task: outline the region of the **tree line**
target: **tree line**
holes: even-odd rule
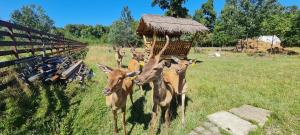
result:
[[[152,0],[152,6],[158,6],[165,11],[165,15],[176,17],[191,18],[205,25],[210,29],[210,33],[201,35],[197,42],[199,46],[231,46],[236,44],[240,39],[255,38],[262,35],[275,35],[279,37],[282,41],[284,46],[300,46],[300,12],[297,6],[290,6],[286,7],[280,4],[278,0],[226,0],[225,5],[221,12],[220,16],[217,16],[216,12],[214,9],[214,0],[207,0],[207,2],[201,5],[198,10],[195,11],[194,15],[189,15],[187,9],[182,5],[188,0]],[[182,8],[177,8],[179,6]]]
[[[199,7],[192,16],[188,14],[188,9],[182,5],[188,0],[152,0],[151,6],[158,6],[165,11],[164,15],[169,16],[193,19],[203,24],[210,29],[210,32],[198,36],[197,42],[196,46],[234,46],[240,39],[255,38],[262,35],[276,35],[281,39],[284,46],[300,46],[300,12],[297,6],[284,6],[279,3],[278,0],[226,0],[220,15],[218,15],[214,9],[214,0],[209,0],[201,5]],[[119,19],[113,22],[111,26],[95,25],[95,26],[80,24],[68,24],[62,28],[58,28],[54,26],[54,22],[45,12],[40,6],[30,5],[28,6],[24,6],[20,9],[12,12],[10,21],[19,24],[45,31],[71,38],[87,42],[105,43],[109,43],[124,46],[138,46],[142,44],[142,40],[135,34],[136,29],[139,22],[132,17],[131,12],[126,5],[121,12]]]
[[[92,26],[93,25],[77,24],[68,24],[61,28],[54,26],[54,22],[46,13],[41,6],[31,5],[26,5],[12,12],[10,16],[10,22],[21,25],[36,29],[43,31],[52,33],[61,36],[68,38],[79,40],[83,42],[94,43],[110,43],[122,46],[126,46],[141,45],[141,40],[136,36],[135,32],[138,22],[134,20],[128,7],[126,6],[122,9],[121,15],[119,19],[113,22],[111,26],[98,25]]]

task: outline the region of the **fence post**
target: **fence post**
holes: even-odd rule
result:
[[[51,37],[48,35],[47,34],[48,39],[47,40],[49,44],[50,42],[51,46],[51,50],[50,50],[52,54],[53,52],[54,43],[53,45],[50,41]]]
[[[13,29],[11,27],[7,27],[9,34],[10,38],[13,40],[14,46],[13,45],[12,49],[16,58],[19,59],[19,56],[17,48],[17,44],[16,40],[14,36]]]
[[[27,33],[28,38],[29,42],[32,42],[31,32],[30,31],[26,31]],[[31,52],[34,57],[35,55],[35,51],[33,43],[31,46]]]
[[[41,38],[43,50],[42,57],[45,57],[46,56],[45,43],[43,39],[43,35],[42,34],[38,34],[40,35],[40,40]]]

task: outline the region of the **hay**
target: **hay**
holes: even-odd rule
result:
[[[256,39],[249,39],[247,40],[240,40],[236,46],[236,48],[235,50],[240,52],[257,53],[265,53],[270,52],[272,51],[271,46],[271,44],[266,42],[260,41]],[[273,44],[273,52],[276,53],[284,53],[284,48],[279,44]]]
[[[153,35],[154,31],[158,35],[166,35],[166,34],[170,36],[178,36],[182,34],[190,33],[192,34],[198,32],[205,32],[209,30],[208,28],[198,22],[191,19],[181,18],[177,18],[165,16],[156,15],[152,15],[148,14],[149,15],[143,15],[140,21],[139,25],[137,29],[137,33],[140,35]]]

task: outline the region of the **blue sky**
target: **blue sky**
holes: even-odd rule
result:
[[[13,10],[21,8],[23,4],[24,5],[32,4],[41,5],[45,10],[48,15],[55,21],[55,26],[62,27],[67,24],[83,24],[96,25],[94,24],[110,25],[112,22],[120,17],[120,13],[122,9],[127,4],[132,12],[133,17],[137,20],[144,14],[163,14],[164,12],[158,7],[151,7],[151,0],[0,0],[0,20],[8,20],[10,15]],[[184,4],[188,8],[191,15],[200,7],[202,3],[206,2],[206,0],[188,0],[188,2]],[[300,0],[280,0],[280,3],[286,6],[292,5],[296,5],[300,8]],[[224,5],[224,0],[215,0],[215,9],[219,14]]]

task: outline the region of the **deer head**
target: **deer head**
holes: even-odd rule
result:
[[[105,73],[106,73],[108,82],[106,86],[103,91],[103,93],[105,96],[109,96],[110,94],[119,90],[123,87],[122,86],[124,79],[128,77],[132,77],[139,73],[138,72],[138,71],[131,72],[127,72],[120,69],[113,69],[105,65],[99,64],[98,63],[98,67]]]
[[[138,61],[144,61],[144,53],[136,51],[134,47],[131,48],[132,58]]]
[[[156,40],[156,38],[154,38],[154,43],[153,41],[152,47],[151,49],[148,63],[145,64],[143,69],[141,73],[137,77],[135,81],[138,85],[142,85],[142,84],[150,82],[157,79],[161,76],[164,66],[169,66],[168,61],[164,60],[160,60],[163,53],[167,48],[169,44],[169,38],[170,37],[166,36],[166,40],[167,40],[164,46],[160,52],[156,55],[154,55],[153,50]]]
[[[194,64],[200,63],[203,61],[199,61],[194,59],[185,60],[181,60],[174,56],[171,57],[171,58],[173,62],[175,65],[173,66],[175,69],[177,74],[184,74],[186,71],[189,65]]]

